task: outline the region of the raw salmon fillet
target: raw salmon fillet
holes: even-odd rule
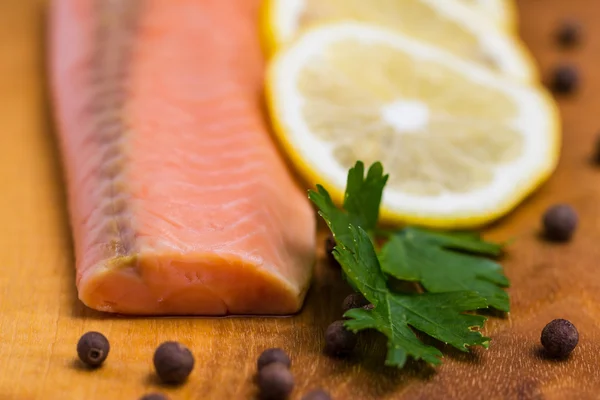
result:
[[[51,4],[50,31],[50,63],[52,92],[68,191],[70,217],[75,245],[78,296],[87,306],[102,311],[127,314],[166,315],[289,314],[300,310],[308,287],[315,256],[315,217],[305,192],[298,187],[270,138],[260,98],[264,66],[257,31],[259,0],[54,0]]]

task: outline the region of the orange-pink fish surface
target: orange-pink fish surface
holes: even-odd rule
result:
[[[261,98],[264,66],[258,35],[258,0],[52,0],[50,23],[50,74],[59,141],[67,183],[70,217],[76,252],[76,283],[80,299],[90,308],[113,313],[159,315],[290,314],[302,308],[315,260],[315,216],[305,191],[297,186],[269,134]]]

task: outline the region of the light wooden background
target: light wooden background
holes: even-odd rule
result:
[[[492,317],[485,332],[493,338],[491,349],[464,356],[451,351],[445,363],[437,372],[417,364],[401,371],[383,369],[384,344],[381,340],[364,339],[355,357],[345,361],[333,360],[321,355],[324,328],[340,315],[339,305],[347,291],[336,273],[320,266],[303,313],[292,318],[162,319],[127,319],[104,316],[86,309],[76,298],[73,261],[59,161],[55,147],[44,76],[44,0],[0,0],[0,235],[0,399],[136,399],[149,390],[162,390],[175,399],[246,399],[255,394],[252,378],[256,357],[264,347],[281,346],[291,353],[297,384],[294,399],[313,387],[325,387],[338,399],[591,399],[600,397],[600,169],[589,164],[594,141],[600,128],[600,4],[595,0],[520,0],[521,32],[545,73],[560,60],[570,60],[581,67],[583,83],[580,93],[560,101],[564,125],[564,146],[560,167],[550,182],[506,219],[488,230],[489,236],[496,239],[517,238],[504,264],[511,280],[512,314],[505,319]],[[169,339],[181,341],[192,348],[198,363],[187,384],[179,389],[161,388],[152,376],[151,359],[156,344]],[[554,202],[570,202],[581,214],[581,226],[572,244],[551,246],[538,239],[540,214]],[[568,362],[553,362],[543,359],[538,352],[540,331],[549,320],[560,317],[572,320],[581,332],[580,344]],[[104,332],[113,344],[110,356],[102,370],[91,372],[81,369],[75,361],[75,346],[79,336],[88,329]],[[557,50],[551,36],[556,23],[565,15],[577,16],[586,24],[585,44],[579,50],[566,52]]]

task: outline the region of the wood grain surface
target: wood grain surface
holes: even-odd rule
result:
[[[266,347],[281,346],[291,354],[296,382],[295,399],[316,386],[329,390],[335,399],[600,399],[600,169],[589,162],[600,125],[600,6],[597,0],[520,0],[521,35],[535,56],[545,77],[558,62],[571,62],[580,67],[582,86],[577,94],[559,99],[564,126],[564,146],[558,171],[546,185],[508,217],[485,232],[492,239],[516,238],[503,263],[511,280],[512,313],[505,317],[491,316],[485,333],[493,338],[490,349],[461,354],[448,350],[444,365],[436,370],[416,363],[401,371],[382,367],[386,344],[375,335],[364,336],[354,356],[346,360],[335,360],[322,355],[324,328],[340,316],[340,304],[348,289],[340,282],[339,273],[320,262],[305,308],[298,316],[283,318],[161,319],[133,319],[105,316],[85,308],[76,298],[73,254],[65,206],[65,198],[46,90],[44,48],[44,0],[0,0],[0,181],[2,188],[0,203],[0,399],[135,399],[152,390],[167,393],[173,399],[247,399],[256,395],[253,379],[256,356]],[[187,384],[179,388],[161,387],[152,375],[152,357],[156,345],[165,340],[180,340],[192,349],[198,362]],[[581,215],[580,227],[572,243],[553,246],[539,239],[540,215],[548,205],[568,201]],[[540,330],[553,318],[567,318],[579,328],[581,342],[569,360],[558,362],[544,359],[539,346]],[[93,329],[107,334],[113,348],[104,367],[96,371],[84,370],[76,360],[75,346],[80,334]],[[577,50],[558,50],[552,38],[555,27],[565,15],[579,18],[585,24],[585,41]]]

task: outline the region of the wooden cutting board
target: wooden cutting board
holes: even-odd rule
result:
[[[600,228],[600,169],[589,162],[600,124],[600,8],[598,0],[520,0],[521,34],[534,54],[545,77],[554,65],[566,60],[579,66],[583,85],[577,94],[559,100],[564,124],[564,145],[560,166],[551,180],[512,214],[486,232],[491,239],[516,238],[504,263],[513,286],[510,290],[513,312],[507,317],[491,316],[485,333],[493,338],[490,349],[463,354],[448,350],[444,365],[436,370],[414,363],[402,371],[382,367],[386,344],[375,336],[364,339],[355,355],[347,360],[334,360],[322,355],[324,328],[340,316],[340,304],[347,291],[337,272],[320,263],[305,309],[297,316],[285,318],[161,319],[131,319],[107,316],[88,310],[77,299],[74,282],[74,264],[58,155],[56,151],[45,83],[43,0],[0,0],[0,181],[3,187],[0,204],[0,399],[116,399],[135,399],[150,391],[161,391],[176,399],[251,399],[256,392],[252,382],[256,356],[266,347],[281,346],[290,352],[297,384],[294,399],[314,387],[324,387],[337,399],[600,399]],[[165,340],[179,340],[192,348],[198,363],[187,384],[179,388],[161,387],[153,376],[151,359],[156,345]],[[540,216],[546,207],[557,202],[569,202],[580,212],[581,226],[571,244],[551,246],[538,238]],[[541,357],[539,341],[541,328],[553,318],[568,318],[578,327],[581,337],[579,346],[569,360],[557,363]],[[89,330],[99,330],[109,337],[112,348],[105,366],[96,372],[82,369],[76,361],[75,345],[80,335]],[[577,50],[559,51],[551,35],[563,16],[577,16],[585,25],[585,42]]]

